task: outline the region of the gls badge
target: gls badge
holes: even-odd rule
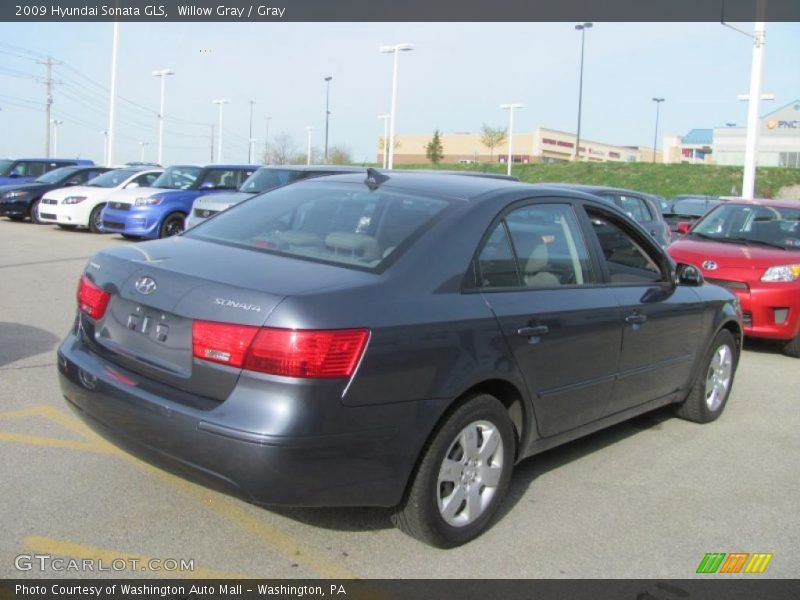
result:
[[[137,279],[134,285],[135,289],[140,293],[144,295],[149,295],[156,291],[157,287],[155,280],[148,276],[144,276]]]

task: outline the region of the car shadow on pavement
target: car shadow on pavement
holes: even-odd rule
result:
[[[783,342],[768,339],[752,338],[745,338],[744,343],[744,350],[764,354],[772,354],[780,356],[783,356],[782,348]]]
[[[664,407],[550,450],[525,460],[518,464],[514,470],[508,494],[501,507],[496,521],[502,520],[526,494],[528,489],[535,479],[544,474],[625,439],[642,431],[661,428],[663,422],[674,418],[672,407]],[[313,526],[339,531],[374,531],[393,528],[390,518],[391,509],[383,508],[289,508],[272,506],[265,509],[285,517]]]
[[[0,322],[0,362],[0,367],[28,357],[51,351],[59,340],[55,335],[43,329],[24,324],[5,322]]]

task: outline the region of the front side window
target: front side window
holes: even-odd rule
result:
[[[589,211],[589,215],[600,245],[604,261],[609,273],[611,283],[651,283],[663,280],[663,275],[656,261],[640,243],[637,239],[619,225],[600,213]]]
[[[232,190],[238,188],[240,171],[232,169],[221,169],[214,168],[206,170],[202,175],[200,179],[196,182],[194,187],[197,189],[221,189]]]
[[[551,288],[566,285],[581,285],[594,282],[590,258],[577,220],[570,206],[562,204],[534,204],[517,209],[509,213],[493,231],[479,254],[478,267],[481,285],[485,287],[500,287]]]
[[[276,189],[239,205],[233,210],[223,212],[189,230],[184,236],[283,255],[371,269],[380,267],[381,263],[408,244],[450,204],[445,200],[381,189],[371,193],[363,184],[305,184],[301,183]]]

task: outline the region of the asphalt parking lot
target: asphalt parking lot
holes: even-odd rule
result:
[[[3,535],[0,539],[0,577],[77,577],[82,573],[32,569],[20,572],[14,565],[17,555],[43,554],[69,559],[194,560],[194,572],[132,571],[99,573],[107,576],[284,577],[559,578],[691,578],[706,552],[769,552],[775,555],[762,577],[797,577],[800,540],[797,500],[800,495],[800,409],[800,361],[785,357],[772,344],[747,344],[728,406],[720,420],[704,427],[673,418],[669,409],[645,416],[533,458],[518,466],[500,521],[482,537],[461,548],[444,552],[423,545],[393,529],[386,511],[374,509],[262,509],[163,473],[113,448],[85,429],[63,403],[56,379],[55,350],[74,317],[76,284],[86,261],[98,249],[126,242],[119,238],[0,220],[0,473]]]

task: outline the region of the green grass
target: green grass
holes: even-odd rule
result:
[[[738,195],[741,191],[742,167],[681,164],[670,165],[643,163],[579,163],[513,165],[513,174],[523,181],[532,183],[547,182],[579,183],[611,186],[636,190],[668,197],[680,194],[695,194],[725,196]],[[767,167],[758,169],[756,181],[756,197],[774,197],[783,186],[800,184],[800,169]],[[499,173],[506,173],[506,166],[499,164],[439,164],[438,170],[469,170]],[[411,165],[395,165],[400,169],[430,169],[431,165],[415,164]]]

